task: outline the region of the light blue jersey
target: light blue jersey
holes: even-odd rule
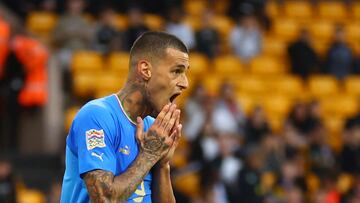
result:
[[[82,178],[82,175],[90,171],[98,169],[111,172],[116,176],[124,172],[135,159],[138,154],[138,147],[135,134],[136,132],[136,124],[131,121],[125,113],[116,95],[113,95],[91,101],[82,107],[76,116],[71,126],[69,134],[67,137],[66,152],[66,168],[63,181],[61,199],[61,203],[79,203],[90,202],[89,195],[85,183]],[[151,203],[151,190],[152,174],[148,173],[137,189],[126,202],[136,202]],[[146,132],[155,120],[151,117],[146,117],[144,120],[144,129]]]

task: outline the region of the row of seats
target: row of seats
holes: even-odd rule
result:
[[[275,1],[270,1],[266,4],[266,8],[267,14],[271,17],[280,17],[280,16],[293,19],[302,20],[307,20],[312,19],[317,17],[320,18],[330,20],[334,22],[343,22],[351,20],[360,20],[360,2],[354,2],[348,5],[343,1],[321,1],[317,3],[313,3],[310,1],[302,1],[298,0],[296,1],[284,1],[283,4],[280,4]]]

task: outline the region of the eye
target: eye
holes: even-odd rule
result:
[[[172,72],[175,74],[181,74],[183,72],[182,69],[176,69]]]

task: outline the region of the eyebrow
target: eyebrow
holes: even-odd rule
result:
[[[178,64],[173,67],[177,68],[188,69],[190,68],[188,65],[188,68],[184,67],[186,66],[182,64]]]

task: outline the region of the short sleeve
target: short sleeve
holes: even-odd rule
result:
[[[79,174],[80,176],[85,173],[97,169],[109,171],[115,175],[116,169],[115,138],[115,122],[109,111],[105,107],[96,105],[89,105],[80,110],[74,121],[71,131],[76,148],[75,152],[78,156],[78,160]]]

